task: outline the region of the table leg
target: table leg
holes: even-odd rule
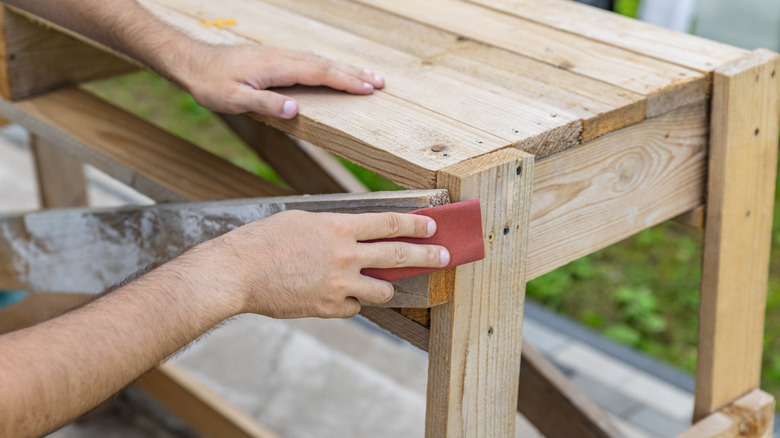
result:
[[[533,167],[533,156],[516,149],[506,149],[469,160],[441,171],[438,176],[438,187],[449,189],[452,200],[481,199],[486,245],[486,259],[456,268],[455,275],[453,301],[432,308],[426,436],[430,438],[451,437],[514,437],[521,346],[522,320],[525,290],[525,257],[527,244]]]
[[[715,70],[713,88],[707,213],[705,230],[698,362],[694,417],[695,422],[716,411],[751,390],[759,387],[770,246],[777,157],[780,80],[780,57],[768,51],[759,50]]]

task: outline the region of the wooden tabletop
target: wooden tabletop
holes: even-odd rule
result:
[[[337,91],[302,87],[283,91],[300,101],[300,116],[291,121],[263,118],[267,123],[345,157],[410,188],[435,188],[436,171],[494,150],[514,146],[542,158],[625,127],[707,99],[711,70],[746,53],[740,49],[660,28],[566,0],[222,0],[145,0],[141,2],[160,18],[201,40],[226,44],[259,43],[312,52],[365,67],[386,76],[387,86],[371,96],[351,96]]]

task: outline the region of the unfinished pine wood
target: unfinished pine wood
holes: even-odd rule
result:
[[[156,263],[170,259],[195,244],[218,236],[247,223],[290,209],[355,213],[386,211],[407,211],[444,204],[449,200],[445,190],[380,192],[364,194],[320,195],[298,197],[262,198],[105,209],[64,209],[6,216],[0,216],[0,289],[40,290],[51,292],[98,294],[102,292],[136,272]],[[429,286],[429,274],[394,282],[395,296],[384,307],[429,307],[448,299],[447,289],[440,295],[434,294],[438,289]]]
[[[258,423],[250,416],[228,402],[192,377],[181,367],[171,363],[166,363],[153,370],[137,381],[136,385],[153,396],[172,412],[205,437],[218,438],[275,438],[278,436]]]
[[[355,63],[393,78],[382,91],[375,92],[377,96],[389,95],[446,117],[459,125],[468,126],[510,142],[532,153],[548,155],[578,143],[581,130],[580,120],[577,116],[506,89],[496,90],[495,86],[472,77],[434,66],[424,67],[421,59],[282,9],[251,0],[239,0],[219,5],[203,0],[154,0],[200,20],[208,20],[225,14],[246,17],[228,30],[256,41],[282,47],[298,49],[305,48],[323,56]],[[483,150],[488,140],[477,137],[466,150]],[[449,156],[459,156],[464,159],[475,155],[450,147]],[[291,122],[268,119],[268,124],[289,126]],[[377,125],[378,117],[366,121],[367,126]]]
[[[218,199],[222,198],[283,195],[291,192],[261,179],[86,92],[76,89],[65,89],[17,103],[0,100],[0,114],[24,126],[44,140],[63,148],[83,162],[90,164],[157,201],[174,201],[188,199]]]
[[[31,133],[29,142],[35,166],[40,201],[42,208],[61,208],[83,206],[88,204],[86,181],[82,164],[63,150],[46,142],[35,135]]]
[[[647,97],[647,118],[663,114],[681,106],[706,100],[706,78],[701,73],[623,50],[612,46],[577,36],[484,7],[456,0],[433,0],[422,2],[403,0],[388,2],[380,0],[353,0],[414,20],[526,56],[577,73],[618,86]]]
[[[29,97],[48,91],[86,81],[107,77],[132,71],[136,67],[62,33],[39,25],[5,7],[0,7],[0,20],[3,30],[0,34],[0,92],[7,99],[15,100]]]
[[[473,3],[517,16],[542,25],[548,26],[637,53],[704,73],[709,73],[719,66],[747,54],[745,50],[692,35],[673,31],[622,16],[618,14],[582,4],[565,0],[467,0]]]
[[[454,200],[480,199],[483,215],[483,225],[487,239],[485,260],[455,268],[453,301],[432,308],[426,425],[426,437],[482,436],[501,437],[514,436],[517,397],[525,281],[526,245],[529,229],[533,157],[519,150],[508,149],[466,161],[442,171],[438,179],[440,187],[447,188]]]
[[[496,47],[466,38],[443,29],[439,29],[372,7],[346,0],[263,0],[276,6],[338,28],[415,56],[421,59],[424,66],[438,66],[445,67],[565,110],[583,119],[583,141],[587,141],[609,132],[642,121],[645,116],[646,98],[639,94]]]
[[[334,158],[326,153],[319,153],[317,148],[310,144],[303,146],[280,131],[242,114],[235,115],[219,114],[220,118],[252,149],[284,179],[292,188],[301,193],[313,194],[349,192],[367,192],[367,188]]]
[[[681,224],[697,229],[704,229],[706,211],[705,213],[705,207],[701,206],[694,209],[675,217],[676,218],[671,219]]]
[[[591,401],[575,386],[565,376],[556,366],[525,341],[523,346],[518,399],[518,411],[532,423],[547,438],[568,438],[572,437],[591,438],[618,438],[624,436],[602,410]]]
[[[774,397],[760,390],[753,390],[718,411],[700,420],[684,432],[676,436],[676,438],[701,438],[705,437],[718,438],[768,438],[772,436],[774,417],[774,410],[775,402]]]
[[[669,219],[703,204],[706,173],[706,150],[708,138],[708,125],[706,105],[701,104],[680,109],[673,112],[609,134],[572,150],[539,161],[535,167],[528,264],[528,280],[535,278],[567,263],[625,238],[639,231]]]
[[[714,73],[712,109],[707,213],[704,239],[700,325],[694,419],[701,419],[751,390],[759,387],[768,271],[778,146],[778,121],[780,117],[780,55],[764,50],[757,50],[738,60],[718,68]]]

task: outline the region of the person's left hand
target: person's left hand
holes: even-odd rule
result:
[[[384,79],[370,71],[342,62],[323,58],[313,54],[288,50],[267,46],[221,46],[199,45],[188,54],[188,60],[174,79],[187,89],[199,104],[214,111],[233,114],[247,112],[253,112],[285,119],[294,118],[298,112],[298,104],[294,99],[266,89],[300,84],[314,86],[322,85],[354,94],[368,94],[384,86]]]

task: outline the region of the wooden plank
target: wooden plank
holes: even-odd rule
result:
[[[718,411],[707,416],[682,433],[675,438],[700,438],[704,437],[719,438],[771,438],[773,430],[775,400],[772,396],[760,390],[753,390]]]
[[[52,145],[41,139],[34,134],[30,134],[29,144],[33,155],[38,184],[40,201],[43,208],[60,208],[84,206],[88,205],[86,181],[82,164],[63,150]]]
[[[774,196],[780,111],[780,55],[764,50],[757,50],[745,57],[717,69],[714,74],[711,125],[710,156],[706,226],[704,238],[700,327],[694,419],[700,419],[719,409],[746,392],[759,387]]]
[[[55,89],[91,80],[113,76],[134,70],[138,68],[91,46],[84,44],[69,36],[37,24],[5,7],[0,7],[0,18],[3,30],[0,34],[0,92],[7,99],[14,100],[26,98]]]
[[[44,140],[63,148],[80,160],[94,166],[157,201],[178,201],[186,199],[217,199],[233,197],[271,196],[291,193],[233,165],[86,92],[76,89],[65,89],[17,103],[0,100],[0,114],[24,126]]]
[[[399,309],[372,307],[363,307],[359,314],[391,333],[405,340],[414,346],[424,351],[428,351],[430,334],[430,329],[426,326],[410,319],[403,315]]]
[[[560,109],[454,71],[433,66],[423,66],[423,60],[330,26],[275,7],[250,0],[239,0],[219,5],[203,0],[154,0],[180,12],[192,15],[190,19],[209,20],[226,14],[247,17],[223,32],[234,32],[255,41],[293,49],[305,48],[323,56],[353,62],[393,78],[384,89],[370,97],[392,96],[416,107],[423,108],[447,118],[456,125],[468,126],[538,154],[547,155],[578,144],[581,128],[580,118]],[[457,156],[464,160],[477,154],[464,154],[473,148],[474,142],[485,153],[498,148],[483,149],[489,139],[477,137],[470,140],[471,146],[462,150],[447,144],[449,157]],[[298,137],[320,144],[289,130],[292,125],[301,123],[268,118],[266,122]],[[373,118],[364,121],[366,126],[375,126],[382,121],[374,114]],[[411,137],[401,130],[395,130],[393,136]],[[323,116],[340,111],[329,106]],[[350,105],[349,112],[350,119],[356,117],[355,111]],[[303,99],[311,97],[311,92],[304,95],[295,94]],[[411,158],[417,159],[421,150],[417,149]],[[359,102],[371,102],[365,98],[359,98]],[[327,121],[328,126],[340,126]]]
[[[408,211],[442,204],[448,201],[446,190],[379,192],[364,194],[318,195],[299,197],[264,198],[160,205],[111,209],[67,209],[29,213],[21,215],[0,216],[0,288],[72,293],[100,293],[134,273],[152,264],[172,258],[188,247],[223,234],[244,224],[290,209],[357,213],[371,211]],[[424,275],[396,282],[395,296],[385,307],[429,307],[449,298],[434,295],[435,289],[428,287],[430,276]]]
[[[477,4],[526,19],[542,25],[548,26],[601,42],[645,56],[650,57],[704,73],[710,72],[722,64],[744,56],[745,50],[692,35],[668,30],[597,8],[566,0],[467,0]]]
[[[696,208],[675,217],[672,220],[686,226],[697,229],[703,229],[705,224],[705,218],[706,212],[704,207],[702,206]]]
[[[473,40],[443,29],[437,29],[376,8],[346,0],[263,0],[276,6],[344,30],[422,59],[424,67],[439,66],[472,76],[486,82],[565,110],[583,119],[583,141],[587,141],[609,132],[643,121],[646,109],[646,98],[639,94],[496,47]]]
[[[624,436],[602,410],[591,401],[552,363],[525,341],[523,349],[518,398],[518,411],[532,423],[546,438],[566,438],[570,437],[593,438],[620,437]]]
[[[647,117],[655,117],[682,106],[706,100],[706,77],[698,72],[663,62],[605,44],[587,39],[487,8],[457,0],[430,0],[422,3],[411,0],[387,2],[380,0],[353,0],[414,20],[501,48],[577,73],[618,86],[647,97]]]
[[[313,194],[349,192],[365,192],[369,190],[333,157],[309,143],[302,145],[282,132],[242,114],[235,115],[219,114],[220,118],[252,149],[282,177],[292,188],[301,193]]]
[[[205,437],[222,438],[273,438],[278,436],[258,423],[251,417],[196,380],[180,367],[172,363],[165,363],[150,372],[137,381],[136,385],[154,397],[172,412]]]
[[[534,158],[522,151],[509,149],[466,161],[442,171],[439,177],[439,186],[448,188],[454,200],[480,199],[483,213],[483,226],[487,235],[486,256],[484,260],[455,268],[453,301],[432,308],[426,427],[426,437],[475,436],[514,437],[524,298],[526,247],[529,230],[531,191]]]
[[[662,222],[703,204],[706,173],[706,150],[708,138],[707,108],[703,104],[687,107],[604,136],[580,147],[540,161],[535,165],[534,188],[528,263],[528,280],[535,278],[576,259],[628,237],[643,229]]]

